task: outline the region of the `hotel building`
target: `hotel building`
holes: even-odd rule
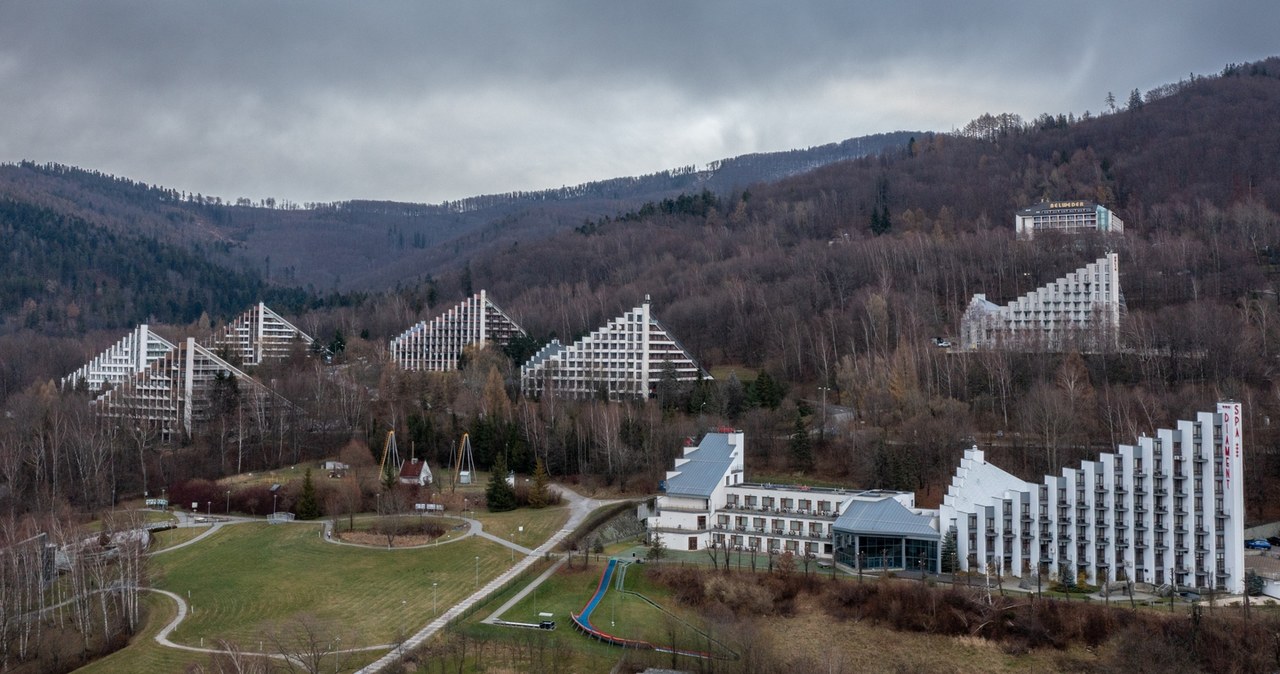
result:
[[[1217,589],[1239,594],[1244,591],[1243,482],[1240,403],[1219,403],[1216,412],[1200,412],[1194,420],[1179,421],[1174,429],[1162,429],[1138,442],[1043,479],[1040,483],[1024,482],[988,463],[978,448],[967,450],[944,498],[938,517],[943,525],[955,531],[960,568],[980,570],[995,568],[1017,577],[1039,570],[1059,578],[1066,573],[1092,584],[1118,580]]]
[[[406,371],[450,371],[458,369],[458,363],[465,347],[475,345],[482,348],[491,343],[503,346],[516,336],[525,334],[521,328],[487,297],[486,291],[481,290],[478,294],[471,296],[430,321],[421,321],[390,341],[391,359]]]
[[[1103,206],[1091,202],[1079,201],[1059,201],[1055,202],[1044,202],[1017,212],[1015,216],[1015,232],[1017,240],[1032,240],[1037,232],[1052,231],[1068,232],[1089,231],[1122,234],[1124,230],[1124,222],[1111,211]]]
[[[710,547],[759,554],[788,552],[823,560],[838,555],[840,561],[854,565],[860,560],[864,568],[923,568],[936,572],[939,557],[936,513],[915,509],[913,493],[878,490],[856,490],[745,482],[743,466],[744,437],[741,431],[725,429],[706,434],[699,444],[686,446],[661,486],[652,506],[641,506],[639,514],[652,536],[659,537],[669,550],[698,550]]]
[[[264,303],[259,302],[256,306],[244,313],[215,333],[210,343],[214,350],[225,350],[234,359],[246,366],[256,366],[268,359],[282,359],[288,357],[296,346],[309,347],[314,339],[268,308]]]
[[[989,302],[984,294],[976,294],[962,317],[960,346],[964,349],[1053,350],[1075,349],[1085,352],[1113,351],[1118,348],[1120,318],[1123,306],[1116,253],[1110,254],[1002,306]]]
[[[649,398],[665,376],[680,382],[693,382],[710,377],[651,312],[650,301],[647,295],[643,303],[569,346],[553,340],[521,367],[521,388],[524,395],[532,397],[547,395],[575,399],[606,397],[610,400]]]
[[[749,553],[788,552],[830,559],[852,568],[940,571],[945,536],[954,535],[960,570],[993,571],[1014,578],[1043,573],[1093,584],[1126,580],[1159,585],[1216,589],[1238,594],[1244,591],[1243,476],[1240,403],[1219,403],[1215,412],[1206,412],[1092,460],[1034,482],[1023,481],[988,462],[978,448],[967,449],[938,510],[916,509],[913,493],[751,483],[744,480],[744,438],[742,432],[723,428],[684,448],[651,504],[638,509],[650,533],[671,550],[699,550],[710,546]]]

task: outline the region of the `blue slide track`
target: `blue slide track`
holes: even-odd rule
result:
[[[595,593],[578,616],[578,620],[590,631],[594,631],[595,629],[590,620],[591,614],[603,598],[608,588],[617,565],[617,559],[610,559],[600,581],[597,589]]]

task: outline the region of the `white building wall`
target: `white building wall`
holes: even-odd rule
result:
[[[1110,351],[1118,346],[1121,299],[1117,253],[1108,253],[1105,257],[1001,306],[992,305],[983,294],[976,294],[963,316],[960,331],[962,348],[1051,349],[1071,347],[1086,351]]]
[[[473,344],[484,348],[490,341],[503,346],[516,336],[524,333],[520,327],[487,298],[487,291],[481,291],[455,305],[430,321],[421,321],[392,340],[389,345],[390,357],[403,369],[413,371],[455,371],[464,348]]]
[[[677,381],[691,382],[710,377],[652,314],[648,296],[643,303],[570,345],[535,355],[521,369],[521,391],[527,396],[555,395],[562,398],[587,399],[599,396],[603,390],[611,400],[648,398],[670,367]]]
[[[939,511],[944,527],[955,522],[961,568],[986,569],[991,562],[1013,576],[1041,568],[1056,578],[1069,571],[1091,584],[1130,578],[1152,584],[1176,583],[1180,587],[1221,587],[1232,592],[1243,592],[1243,491],[1239,478],[1242,469],[1238,403],[1224,403],[1216,413],[1205,412],[1130,445],[1045,478],[1042,485],[1026,484],[1022,489],[992,490],[1008,473],[987,467],[979,449],[968,450]]]

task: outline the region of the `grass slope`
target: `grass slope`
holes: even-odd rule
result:
[[[390,551],[329,544],[319,539],[317,526],[249,524],[225,527],[207,541],[154,558],[155,585],[188,598],[195,611],[171,636],[174,641],[193,645],[225,638],[253,651],[275,634],[305,617],[315,623],[319,632],[342,639],[344,647],[386,644],[415,631],[434,618],[432,582],[437,583],[441,612],[475,590],[477,571],[480,585],[502,572],[510,561],[501,546],[476,538],[435,548]]]

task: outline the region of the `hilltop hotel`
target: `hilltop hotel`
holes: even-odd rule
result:
[[[1124,222],[1110,210],[1095,203],[1083,201],[1059,201],[1057,202],[1044,202],[1017,212],[1015,216],[1015,232],[1017,240],[1032,240],[1037,231],[1052,231],[1069,232],[1092,231],[1121,234],[1124,230]]]
[[[1068,573],[1090,584],[1122,580],[1224,590],[1238,594],[1244,591],[1243,476],[1240,403],[1219,403],[1215,412],[1202,412],[1154,435],[1036,482],[1025,482],[987,462],[977,447],[966,451],[938,510],[916,509],[912,493],[875,490],[859,491],[744,482],[743,433],[726,428],[706,435],[698,445],[685,447],[651,507],[641,506],[638,515],[670,550],[694,550],[711,547],[760,552],[789,552],[834,560],[851,568],[940,570],[944,534],[954,530],[958,564],[962,570],[994,570],[1012,578],[1044,573],[1056,578]]]

